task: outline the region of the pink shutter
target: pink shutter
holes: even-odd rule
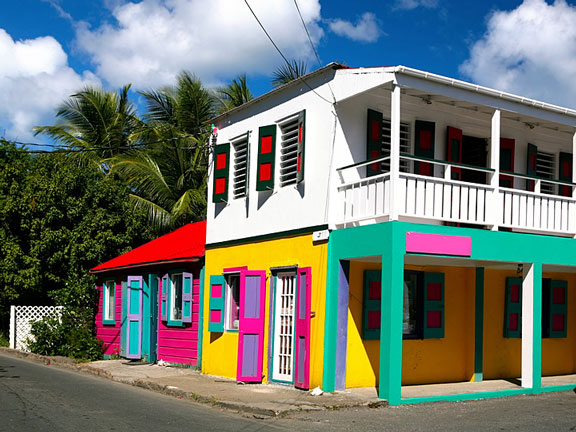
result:
[[[237,380],[245,382],[262,382],[263,358],[264,332],[266,277],[266,271],[241,271],[240,276],[240,305],[239,328],[239,338],[237,372]]]
[[[294,383],[295,387],[303,389],[309,389],[310,363],[310,332],[311,300],[311,267],[299,268],[297,272],[296,311],[295,346],[295,370]]]

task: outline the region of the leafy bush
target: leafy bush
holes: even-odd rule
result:
[[[7,335],[4,333],[0,331],[0,347],[8,347],[10,343],[10,342]]]
[[[61,318],[53,315],[33,323],[31,330],[32,338],[29,340],[28,347],[31,351],[37,354],[53,356],[64,356],[84,360],[97,360],[102,358],[102,345],[101,341],[97,340],[93,332],[92,319],[91,312],[87,311],[64,310]]]

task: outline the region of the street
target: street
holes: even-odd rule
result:
[[[300,412],[287,418],[250,418],[209,406],[170,397],[105,379],[11,357],[0,355],[0,431],[127,431],[131,430],[148,431],[208,431],[212,430],[227,431],[300,430],[325,431],[339,430],[352,431],[490,431],[495,430],[576,431],[576,394],[572,392],[551,393],[535,396],[525,396],[454,403],[448,402],[395,407],[345,409],[333,411]]]

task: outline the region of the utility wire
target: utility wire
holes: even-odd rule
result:
[[[272,44],[286,63],[288,67],[292,72],[296,72],[288,60],[273,40],[266,29],[257,16],[248,2],[248,0],[244,0],[244,1],[252,14]],[[314,93],[320,98],[326,102],[332,105],[332,102],[322,96],[315,91],[307,82],[302,76],[297,77]]]
[[[317,51],[313,42],[310,34],[306,24],[301,13],[297,0],[294,0],[294,3],[301,21],[304,28],[310,44],[320,67],[322,67],[322,64]],[[328,87],[332,95],[334,103],[336,103],[336,99],[332,89],[330,85],[330,83],[328,83]]]

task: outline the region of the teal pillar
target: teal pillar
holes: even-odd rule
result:
[[[387,400],[390,405],[399,405],[401,401],[402,355],[403,333],[402,329],[403,315],[403,288],[404,258],[406,247],[406,232],[395,225],[391,231],[387,245],[387,253],[382,255],[382,271],[381,318],[380,355],[379,398]]]
[[[327,265],[326,295],[325,314],[323,370],[322,389],[327,392],[335,392],[335,380],[337,333],[338,305],[339,260],[334,259],[333,244],[334,243],[331,239],[328,244]]]
[[[481,267],[476,268],[475,289],[475,345],[474,362],[474,381],[479,382],[483,381],[483,339],[484,297],[484,268]]]

